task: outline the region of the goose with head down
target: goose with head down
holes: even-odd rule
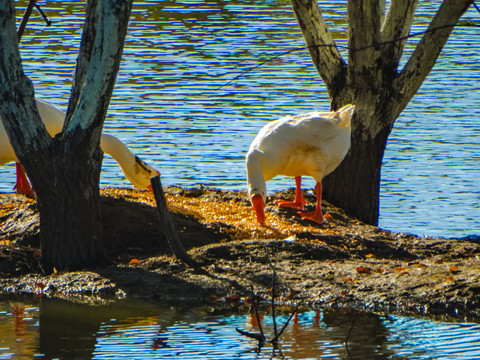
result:
[[[160,174],[157,170],[147,164],[135,155],[119,140],[116,137],[106,134],[101,135],[100,145],[103,151],[113,157],[119,165],[127,179],[136,187],[140,189],[151,189],[150,178]],[[13,149],[11,145],[5,129],[0,118],[0,165],[13,161],[17,162],[17,182],[15,186],[17,192],[33,197],[33,192],[21,165],[20,165]],[[53,136],[60,132],[62,129],[66,114],[62,111],[51,105],[41,100],[37,99],[36,101],[40,116],[49,134]]]
[[[293,116],[287,116],[269,123],[262,128],[252,143],[246,157],[247,180],[250,199],[257,216],[257,222],[261,224],[265,223],[266,182],[278,175],[293,176],[296,182],[296,195],[294,201],[277,200],[275,205],[293,207],[299,209],[299,215],[303,218],[320,224],[324,222],[324,218],[321,207],[322,193],[322,179],[336,168],[342,161],[350,148],[351,136],[351,120],[355,107],[354,105],[347,105],[334,112],[314,112]],[[317,198],[316,207],[313,212],[303,212],[305,203],[301,189],[301,176],[312,176],[316,182],[315,190]]]

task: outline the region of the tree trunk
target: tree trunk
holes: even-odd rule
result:
[[[383,0],[349,0],[347,4],[349,56],[347,65],[334,47],[335,43],[322,16],[316,0],[292,0],[293,7],[315,67],[324,81],[332,102],[331,109],[336,110],[349,103],[356,105],[355,113],[352,120],[352,144],[349,152],[339,167],[324,179],[324,198],[341,207],[348,213],[369,224],[378,225],[379,213],[379,197],[381,165],[388,137],[395,121],[419,88],[429,73],[458,20],[471,4],[473,0],[444,0],[427,31],[402,70],[398,71],[399,63],[412,22],[417,0],[392,1],[386,15]]]
[[[44,271],[50,272],[54,269],[61,270],[73,270],[87,268],[104,263],[106,259],[100,222],[100,202],[99,186],[100,172],[103,155],[99,147],[93,156],[85,159],[84,154],[65,151],[65,145],[55,140],[49,156],[42,156],[41,161],[38,157],[32,169],[35,173],[42,173],[47,167],[54,173],[55,182],[51,183],[51,176],[36,177],[33,185],[37,195],[37,201],[40,217],[40,227],[41,261]]]
[[[348,212],[360,220],[368,224],[378,224],[379,208],[379,198],[381,165],[388,136],[383,130],[377,136],[367,143],[363,141],[355,141],[355,137],[352,135],[352,145],[351,150],[337,169],[332,173],[323,179],[323,198]]]
[[[75,270],[93,266],[104,260],[105,256],[101,233],[99,198],[99,187],[101,164],[103,156],[99,143],[104,121],[120,63],[131,8],[132,0],[106,0],[102,1],[90,0],[87,5],[87,15],[73,89],[65,122],[62,132],[51,138],[44,127],[35,104],[33,86],[23,72],[17,44],[14,20],[13,1],[0,1],[0,113],[11,143],[20,162],[24,167],[36,193],[40,216],[40,240],[42,253],[41,262],[45,272],[56,270]]]

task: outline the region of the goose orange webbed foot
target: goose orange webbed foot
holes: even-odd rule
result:
[[[325,219],[320,209],[320,211],[314,210],[316,211],[305,213],[307,212],[299,211],[298,214],[305,220],[309,220],[321,225],[325,223]]]
[[[301,210],[303,210],[306,203],[306,202],[303,198],[302,201],[296,201],[278,200],[274,201],[274,204],[280,207],[289,207]]]
[[[301,176],[297,176],[295,177],[296,187],[295,200],[293,201],[281,200],[277,200],[273,203],[280,207],[289,207],[297,209],[302,211],[304,210],[304,206],[307,202],[306,201],[303,197],[301,187]]]
[[[23,168],[21,164],[20,163],[16,163],[16,169],[17,179],[16,184],[13,189],[17,191],[18,194],[22,194],[28,197],[33,198],[35,197],[35,194],[30,184]]]

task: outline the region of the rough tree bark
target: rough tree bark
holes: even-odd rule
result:
[[[380,177],[381,165],[388,137],[395,121],[417,91],[433,67],[440,53],[459,19],[473,2],[473,0],[444,0],[419,43],[403,68],[399,70],[399,64],[414,16],[417,0],[392,0],[385,15],[385,0],[347,0],[348,26],[348,61],[344,60],[335,46],[335,42],[323,18],[316,0],[292,0],[294,10],[315,67],[324,81],[332,103],[332,111],[349,103],[356,104],[356,109],[352,123],[352,146],[343,163],[324,180],[324,198],[343,208],[350,214],[369,224],[378,225]]]
[[[14,0],[0,2],[0,114],[11,143],[20,162],[24,167],[36,193],[40,217],[41,262],[45,271],[60,270],[74,270],[94,266],[105,259],[100,227],[99,188],[101,164],[103,156],[99,143],[104,121],[121,59],[131,7],[133,0],[90,0],[87,5],[86,19],[72,92],[63,131],[53,138],[49,136],[40,118],[34,99],[33,85],[24,74],[19,53],[14,19]]]

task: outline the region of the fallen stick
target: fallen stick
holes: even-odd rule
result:
[[[196,266],[197,264],[187,252],[178,237],[174,228],[167,206],[166,200],[159,176],[158,175],[150,179],[154,196],[156,202],[156,206],[163,230],[174,256],[191,266]]]

